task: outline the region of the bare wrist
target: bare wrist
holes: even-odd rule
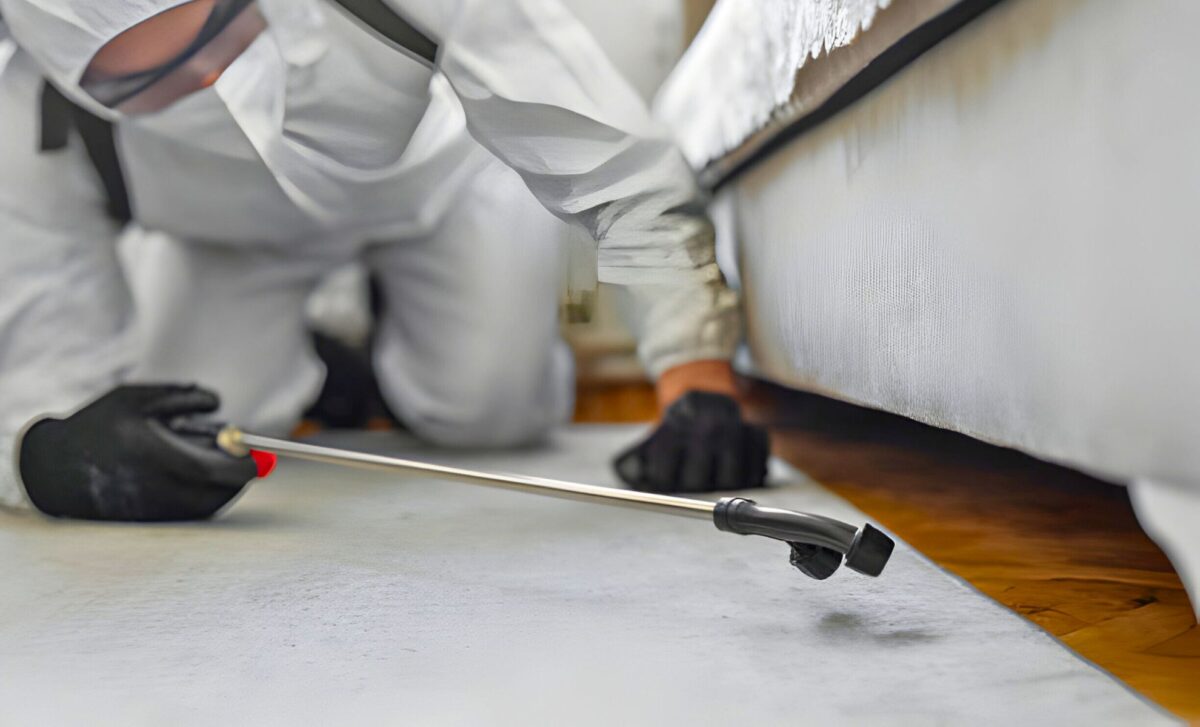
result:
[[[733,370],[728,360],[702,360],[679,365],[665,371],[659,378],[656,388],[660,409],[664,410],[689,391],[704,391],[726,395],[737,398],[738,390]]]

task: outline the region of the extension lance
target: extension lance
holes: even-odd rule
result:
[[[714,502],[516,475],[488,473],[435,464],[318,446],[253,434],[229,425],[219,431],[217,445],[233,456],[253,455],[260,459],[263,452],[279,456],[378,471],[416,473],[465,483],[545,496],[628,508],[685,518],[710,520],[721,531],[744,535],[758,535],[789,543],[791,550],[790,563],[805,574],[820,581],[830,577],[844,561],[848,568],[873,578],[881,574],[895,546],[892,539],[868,523],[860,528],[823,516],[765,507],[745,498],[727,498]]]

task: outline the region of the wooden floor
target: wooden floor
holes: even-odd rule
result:
[[[859,507],[943,567],[1049,631],[1074,650],[1181,717],[1200,725],[1200,632],[1182,585],[1163,553],[1141,532],[1123,488],[1013,452],[892,416],[757,383],[748,394],[755,417],[772,426],[776,453]],[[581,387],[577,416],[580,421],[643,421],[654,417],[654,396],[648,386]]]

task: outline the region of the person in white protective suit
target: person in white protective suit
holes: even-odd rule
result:
[[[620,285],[647,369],[656,377],[666,416],[655,432],[617,459],[620,476],[636,487],[658,491],[728,489],[762,484],[768,447],[765,433],[740,417],[728,362],[739,335],[737,301],[719,275],[702,195],[681,155],[578,22],[552,0],[0,0],[0,446],[14,458],[0,465],[0,501],[61,517],[116,520],[177,520],[210,517],[256,476],[253,464],[218,451],[203,420],[210,414],[262,432],[287,432],[322,386],[323,368],[311,350],[303,319],[305,299],[323,274],[351,260],[364,261],[380,284],[383,302],[372,360],[386,403],[415,434],[442,445],[501,446],[533,441],[569,415],[572,360],[558,338],[554,311],[562,221],[583,227],[596,242],[600,280]],[[129,220],[147,231],[126,281],[115,246]]]

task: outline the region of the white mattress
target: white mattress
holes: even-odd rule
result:
[[[1133,3],[1114,0],[1005,0],[849,108],[794,140],[722,192],[723,260],[740,262],[754,365],[769,378],[902,414],[1119,479],[1192,492],[1192,508],[1175,537],[1154,528],[1200,597],[1200,390],[1200,140],[1200,89],[1190,76],[1200,63],[1194,32],[1200,25],[1200,5],[1190,0]],[[737,140],[711,131],[712,118],[729,119],[719,82],[757,40],[726,19],[727,27],[705,29],[714,44],[684,60],[663,99],[685,97],[713,106],[712,113],[670,117],[698,163]],[[1182,499],[1139,498],[1144,515],[1154,501],[1181,503]],[[738,0],[723,0],[721,9],[733,13]],[[824,5],[814,0],[790,0],[795,5]]]
[[[1177,74],[1200,61],[1190,30],[1200,24],[1200,6],[1187,0],[1160,0],[1151,6],[1105,0],[1007,0],[915,62],[880,89],[739,178],[722,204],[737,217],[733,231],[751,317],[750,338],[758,367],[775,377],[1117,476],[1200,483],[1200,243],[1200,220],[1193,211],[1200,196],[1200,143],[1195,142],[1194,119],[1200,118],[1200,95]],[[702,68],[685,69],[703,94]]]
[[[902,544],[879,580],[843,572],[824,582],[809,581],[788,566],[786,545],[726,534],[705,523],[437,482],[290,462],[212,525],[132,527],[52,523],[0,514],[0,722],[7,724],[291,724],[521,725],[1170,724],[1171,720],[1033,625],[948,575]],[[577,428],[563,433],[549,449],[510,453],[421,453],[462,466],[611,484],[608,456],[640,432],[629,428]],[[759,501],[862,522],[865,516],[796,472],[788,472]],[[413,456],[413,443],[384,435],[355,435],[335,443]]]

